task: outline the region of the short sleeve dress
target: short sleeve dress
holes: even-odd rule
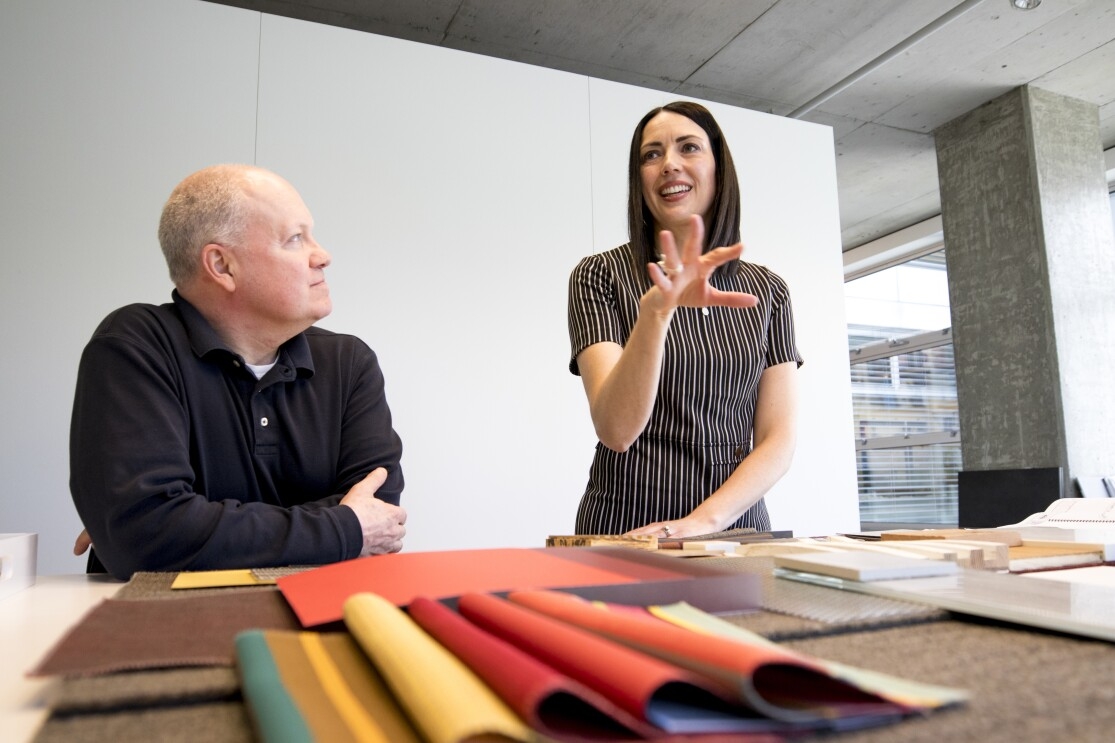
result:
[[[682,518],[720,487],[752,449],[753,422],[760,378],[766,367],[788,362],[803,363],[796,346],[790,297],[785,281],[765,267],[741,261],[736,276],[713,275],[711,282],[717,289],[755,294],[760,304],[751,308],[677,308],[668,331],[657,398],[646,428],[627,452],[617,453],[598,442],[587,486],[575,518],[577,534],[617,534],[657,521]],[[578,374],[576,355],[592,344],[608,341],[625,345],[639,313],[639,300],[652,284],[629,244],[582,259],[570,275],[568,317],[571,351],[570,372]],[[727,528],[750,527],[769,531],[771,522],[763,499]]]

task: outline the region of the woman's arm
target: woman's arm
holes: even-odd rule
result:
[[[647,425],[656,397],[666,336],[673,310],[663,314],[645,312],[645,300],[625,347],[611,342],[596,343],[583,350],[577,359],[597,436],[604,445],[617,452],[627,451]]]
[[[773,487],[786,472],[791,464],[796,443],[796,426],[798,402],[797,363],[792,361],[767,368],[760,377],[754,424],[754,448],[719,489],[683,519],[653,523],[629,532],[633,535],[663,534],[662,527],[668,524],[670,536],[690,536],[717,532],[732,524]]]
[[[577,365],[582,377],[596,433],[605,446],[619,452],[626,451],[643,431],[651,415],[657,392],[666,337],[675,309],[680,306],[695,307],[719,306],[752,307],[759,301],[754,295],[717,290],[709,284],[709,277],[720,266],[739,257],[742,251],[742,245],[718,248],[701,255],[704,229],[702,220],[694,215],[687,240],[679,254],[671,232],[661,232],[659,244],[663,258],[662,265],[650,264],[646,267],[654,285],[641,297],[639,315],[624,346],[611,342],[596,343],[582,350],[577,357]]]

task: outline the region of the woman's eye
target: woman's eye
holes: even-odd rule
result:
[[[685,143],[682,147],[682,151],[687,153],[692,152],[696,152],[700,150],[699,144],[694,143]]]
[[[651,161],[658,158],[659,154],[657,151],[648,151],[643,154],[642,159],[643,162]]]

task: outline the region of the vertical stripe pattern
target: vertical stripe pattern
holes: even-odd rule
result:
[[[376,721],[362,705],[322,641],[322,634],[306,632],[299,635],[300,642],[307,658],[323,690],[332,702],[335,713],[356,743],[392,743]]]
[[[577,533],[618,534],[651,522],[684,517],[721,485],[750,451],[759,380],[766,367],[788,362],[802,363],[795,341],[790,295],[784,281],[767,268],[741,261],[736,277],[713,276],[711,284],[720,290],[748,292],[760,298],[757,307],[743,309],[716,307],[707,309],[677,308],[667,335],[657,399],[645,430],[627,452],[617,453],[598,443],[587,487],[576,516]],[[568,320],[571,347],[570,371],[578,375],[576,356],[593,343],[613,342],[624,346],[638,315],[640,298],[652,285],[644,267],[638,265],[629,244],[616,249],[584,258],[570,274]],[[771,529],[765,503],[761,500],[729,528],[750,526],[762,530]]]
[[[236,636],[237,664],[241,674],[243,695],[259,738],[266,743],[313,743],[318,740],[333,743],[419,743],[421,739],[384,679],[348,633],[336,632],[321,633],[273,630],[248,630]]]

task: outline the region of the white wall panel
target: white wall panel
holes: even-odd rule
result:
[[[5,266],[0,276],[0,380],[0,471],[4,476],[0,501],[0,532],[38,532],[41,573],[83,572],[85,561],[69,554],[81,526],[68,491],[68,429],[78,358],[93,329],[109,311],[129,302],[168,302],[171,287],[156,235],[160,210],[171,189],[185,174],[214,161],[250,161],[254,156],[255,116],[259,14],[191,0],[96,0],[5,0],[0,5],[0,193],[5,238],[0,243]]]

